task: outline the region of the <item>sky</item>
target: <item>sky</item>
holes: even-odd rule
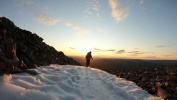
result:
[[[160,59],[177,60],[177,0],[51,0],[1,0],[0,7],[0,17],[4,16],[8,18],[13,21],[15,25],[23,29],[31,31],[33,33],[35,33],[44,39],[44,42],[52,46],[59,51],[63,51],[65,55],[70,56],[84,56],[87,52],[92,51],[93,57],[125,58],[138,59]]]

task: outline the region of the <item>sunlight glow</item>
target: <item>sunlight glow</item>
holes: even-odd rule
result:
[[[95,52],[93,52],[93,48],[88,46],[87,46],[83,48],[82,47],[81,51],[83,55],[85,55],[89,52],[91,51],[93,56],[94,54],[95,56]]]
[[[92,51],[92,48],[88,46],[82,49],[82,54],[85,55],[90,51]]]

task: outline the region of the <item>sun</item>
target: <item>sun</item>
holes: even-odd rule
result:
[[[94,53],[92,47],[86,46],[88,47],[84,47],[82,50],[82,54],[85,55],[89,52],[92,51],[92,55],[96,54]]]
[[[90,47],[86,47],[82,49],[82,54],[85,55],[90,51],[93,49]]]

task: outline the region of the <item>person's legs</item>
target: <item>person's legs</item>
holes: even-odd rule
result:
[[[86,62],[86,67],[88,67],[90,63],[90,59],[87,59]]]

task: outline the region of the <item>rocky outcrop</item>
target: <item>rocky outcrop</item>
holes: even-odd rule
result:
[[[104,70],[110,73],[113,74],[114,74],[121,78],[124,78],[131,81],[135,82],[138,86],[147,91],[151,94],[154,95],[158,96],[166,100],[166,99],[170,99],[175,100],[177,99],[177,67],[176,65],[173,65],[169,66],[153,66],[139,67],[135,66],[131,67],[118,67],[115,69],[108,69]]]
[[[79,65],[81,64],[70,58],[64,55],[64,53],[60,51],[56,51],[55,48],[52,47],[43,42],[43,39],[37,35],[29,31],[20,29],[20,28],[15,26],[13,22],[8,19],[4,17],[0,17],[0,73],[1,75],[5,73],[15,73],[24,71],[30,68],[34,68],[40,66],[45,66],[51,64],[59,64],[63,65],[68,64],[75,65]]]

